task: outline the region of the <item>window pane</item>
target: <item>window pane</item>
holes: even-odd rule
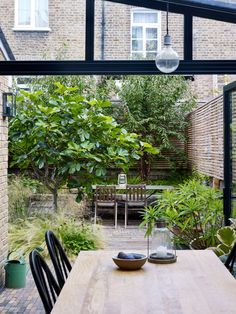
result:
[[[136,53],[132,53],[132,59],[134,59],[135,61],[135,59],[139,60],[144,58],[143,53],[138,53],[134,52]]]
[[[157,51],[157,40],[147,40],[146,43],[146,50],[149,51]]]
[[[156,58],[157,53],[152,53],[148,52],[147,54],[146,52],[146,59],[153,60]]]
[[[157,28],[147,28],[146,31],[146,38],[149,39],[157,39]]]
[[[18,0],[18,24],[21,25],[29,25],[31,24],[30,21],[31,2],[30,0]]]
[[[48,27],[48,0],[35,0],[35,26],[38,27]]]
[[[141,40],[132,40],[132,50],[135,51],[142,51],[143,49],[143,41]]]
[[[157,13],[133,13],[133,22],[136,23],[157,23],[158,21],[157,17]]]
[[[143,28],[141,27],[132,27],[132,38],[135,39],[142,39],[143,35]]]

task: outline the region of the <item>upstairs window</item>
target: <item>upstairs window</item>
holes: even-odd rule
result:
[[[48,0],[15,0],[15,30],[49,30],[48,13]]]
[[[137,9],[133,9],[131,15],[131,54],[133,59],[143,59],[141,58],[150,59],[155,59],[157,52],[160,48],[161,30],[161,17],[160,12],[151,10]]]

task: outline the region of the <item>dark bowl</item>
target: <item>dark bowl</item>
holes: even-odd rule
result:
[[[147,256],[143,255],[140,255],[140,258],[132,259],[124,259],[116,257],[113,257],[113,260],[114,262],[120,269],[125,270],[137,270],[141,268],[145,263],[147,259]]]

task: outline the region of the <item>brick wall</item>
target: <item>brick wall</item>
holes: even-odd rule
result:
[[[0,77],[0,287],[4,282],[4,274],[3,265],[7,255],[8,247],[8,235],[7,237],[8,229],[8,211],[7,180],[8,158],[8,123],[7,119],[4,120],[2,116],[2,92],[8,90],[7,79],[6,77]]]
[[[220,96],[205,104],[199,107],[188,115],[188,119],[190,123],[188,130],[188,138],[187,149],[189,166],[196,169],[200,172],[212,177],[224,180],[223,179],[223,97]]]

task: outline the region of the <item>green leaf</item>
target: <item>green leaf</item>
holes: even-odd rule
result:
[[[223,244],[228,246],[232,246],[234,243],[236,239],[236,234],[235,230],[234,230],[230,227],[223,227],[217,231],[217,237],[222,243]]]

